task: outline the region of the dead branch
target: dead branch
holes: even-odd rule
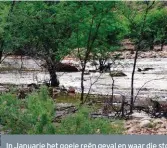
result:
[[[134,104],[136,100],[139,93],[144,86],[150,82],[156,80],[164,79],[166,77],[161,77],[163,78],[156,79],[152,79],[148,81],[147,81],[141,86],[136,95],[134,99]]]
[[[94,82],[92,82],[92,77],[90,77],[90,80],[91,84],[88,91],[87,95],[86,95],[84,103],[85,103],[90,93],[92,87],[99,79],[102,75],[102,73],[100,73],[100,74]]]

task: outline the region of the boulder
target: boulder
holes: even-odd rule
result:
[[[111,77],[115,77],[128,76],[126,74],[121,71],[111,71],[110,74]]]
[[[67,90],[68,94],[68,95],[73,96],[75,95],[75,88],[73,87],[69,87],[68,92]]]
[[[137,128],[136,126],[130,126],[132,127],[128,129],[128,133],[131,134],[135,132],[136,132]]]
[[[90,72],[95,73],[99,71],[97,70],[92,69],[90,70],[88,71]]]
[[[158,123],[162,124],[164,122],[160,119],[157,119],[153,120],[154,125],[155,124],[160,124]]]
[[[58,63],[56,66],[56,71],[59,72],[78,72],[79,71],[77,67],[70,64],[62,63]]]
[[[149,127],[151,123],[151,121],[146,119],[146,120],[141,121],[140,126],[141,128],[145,127]]]
[[[138,68],[137,72],[138,70],[138,72],[145,71],[153,70],[155,68],[143,68],[145,69]]]
[[[57,73],[58,72],[78,72],[79,70],[77,67],[71,64],[67,63],[62,63],[60,62],[55,65]],[[42,64],[41,65],[41,66],[47,69],[47,67],[48,67],[46,63]]]
[[[49,87],[49,93],[52,98],[52,99],[56,99],[58,96],[60,92],[60,90],[59,89],[55,87],[56,88]]]

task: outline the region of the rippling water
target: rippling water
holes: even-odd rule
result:
[[[156,96],[167,97],[167,58],[156,58],[154,59],[139,59],[137,62],[137,68],[153,68],[155,69],[145,72],[136,72],[135,77],[135,81],[134,85],[136,90],[143,86],[143,88],[139,95],[146,96]],[[19,68],[22,64],[22,67],[32,70],[37,70],[35,71],[0,71],[0,83],[7,84],[7,83],[14,84],[21,84],[40,83],[45,80],[48,80],[49,78],[47,71],[42,71],[40,65],[41,61],[37,60],[35,61],[31,59],[23,59],[21,63],[20,59],[6,58],[0,67],[5,67],[7,66]],[[99,73],[92,73],[89,75],[85,75],[85,79],[84,83],[85,87],[85,93],[89,90],[91,84],[101,75],[97,82],[92,86],[91,93],[106,94],[111,94],[112,80],[108,73],[101,74]],[[115,93],[121,93],[129,96],[130,90],[131,78],[131,74],[133,63],[133,59],[127,59],[116,62],[120,64],[117,67],[118,70],[122,70],[127,76],[123,77],[114,77],[115,83]],[[60,84],[66,86],[64,87],[74,86],[78,92],[80,89],[80,78],[81,72],[76,72],[74,73],[58,73]],[[151,81],[145,85],[144,85],[147,81]],[[89,68],[93,68],[90,65]]]

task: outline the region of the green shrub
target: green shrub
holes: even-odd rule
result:
[[[38,94],[37,92],[30,95],[26,98],[25,102],[21,101],[23,100],[18,100],[16,96],[9,94],[5,94],[0,96],[0,124],[4,125],[5,129],[9,129],[11,134],[54,134],[55,132],[54,125],[53,127],[52,121],[54,117],[54,103],[51,98],[50,99],[46,88],[47,87],[42,87]]]
[[[27,96],[25,100],[19,100],[15,95],[8,93],[0,95],[0,124],[4,125],[4,130],[8,130],[10,134],[121,134],[123,129],[120,127],[123,127],[121,122],[113,124],[107,119],[94,119],[90,118],[89,114],[92,110],[89,108],[81,107],[77,113],[70,115],[64,118],[61,123],[57,123],[57,129],[53,121],[55,114],[55,109],[53,100],[49,97],[48,92],[46,87],[41,87],[40,92],[35,92]]]

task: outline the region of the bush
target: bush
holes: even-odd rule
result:
[[[4,125],[5,129],[9,129],[11,134],[53,134],[55,133],[55,129],[52,123],[52,121],[54,117],[54,104],[52,100],[49,96],[46,87],[42,87],[39,92],[40,93],[35,93],[28,96],[24,103],[22,100],[18,100],[17,97],[11,94],[5,94],[1,96],[0,97],[0,124]]]
[[[55,123],[53,123],[53,120],[55,116],[55,109],[53,100],[49,97],[48,92],[46,87],[42,87],[39,92],[35,92],[27,96],[25,100],[20,100],[14,95],[9,93],[0,95],[0,124],[4,126],[4,130],[8,130],[10,134],[66,134],[121,134],[123,129],[120,127],[123,127],[121,122],[120,122],[116,124],[111,124],[110,120],[104,119],[91,119],[88,114],[92,111],[88,108],[82,107],[76,114],[70,115],[63,119],[62,120],[60,124],[59,122],[56,129]]]

